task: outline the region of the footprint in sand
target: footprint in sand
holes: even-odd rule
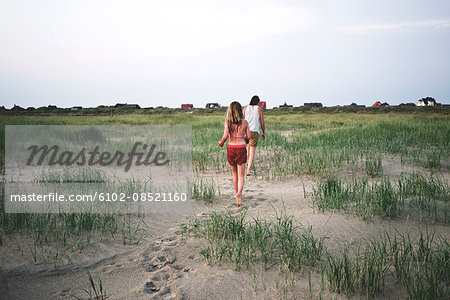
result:
[[[178,243],[176,240],[174,241],[163,241],[163,243],[165,246],[172,247],[176,246]]]
[[[154,281],[159,281],[168,280],[170,277],[169,273],[164,271],[161,271],[161,272],[155,275],[151,278],[153,282]]]
[[[190,270],[189,267],[186,266],[181,264],[177,264],[179,265],[173,265],[172,268],[178,271],[188,272]]]
[[[147,272],[151,273],[150,280],[144,284],[143,292],[147,294],[151,294],[152,298],[161,299],[181,299],[182,297],[179,291],[175,290],[172,285],[173,281],[181,277],[191,269],[183,264],[174,264],[178,258],[172,252],[173,247],[178,244],[178,243],[182,237],[180,235],[174,234],[155,242],[142,254],[144,263],[143,266]]]
[[[162,255],[158,257],[159,261],[164,263],[165,264],[172,264],[176,259],[176,257],[174,255],[170,254],[165,254],[167,255]]]
[[[144,288],[144,293],[148,294],[152,294],[158,291],[159,291],[159,289],[153,281],[148,281],[150,282],[146,282]]]

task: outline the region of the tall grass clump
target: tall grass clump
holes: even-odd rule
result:
[[[324,271],[329,284],[330,290],[339,293],[344,293],[349,295],[357,291],[366,297],[373,296],[378,292],[383,290],[385,286],[385,277],[387,273],[387,252],[385,248],[380,248],[380,244],[373,242],[367,250],[361,252],[359,248],[356,254],[350,254],[347,247],[339,254],[335,256],[328,254]]]
[[[89,283],[89,289],[83,289],[83,291],[87,294],[88,298],[79,297],[72,295],[75,299],[80,300],[104,300],[108,298],[103,286],[102,280],[98,277],[96,282],[90,272],[87,270],[88,279]]]
[[[346,209],[351,202],[350,199],[354,196],[349,188],[340,180],[337,177],[331,176],[324,181],[318,184],[317,188],[314,188],[313,193],[315,200],[314,204],[316,208],[323,212],[327,209],[335,209],[337,210]]]
[[[372,158],[366,157],[365,166],[365,170],[367,174],[368,175],[372,177],[377,177],[381,175],[382,175],[383,171],[382,161],[381,157],[377,156],[378,157]]]
[[[313,206],[317,208],[322,212],[329,209],[334,210],[348,210],[353,212],[365,219],[368,219],[374,215],[389,218],[396,217],[400,212],[402,205],[396,194],[396,192],[387,178],[383,178],[380,182],[369,184],[367,178],[360,180],[354,179],[352,183],[347,184],[334,177],[330,177],[313,189]]]
[[[430,169],[434,169],[440,167],[441,165],[441,149],[435,149],[433,150],[427,151],[426,155],[426,159],[424,161],[423,166]]]
[[[191,198],[198,200],[202,200],[207,203],[212,203],[217,195],[220,195],[220,189],[218,185],[213,178],[209,179],[201,178],[195,178],[188,182],[191,192]]]
[[[434,221],[441,221],[445,223],[449,223],[449,211],[448,202],[450,198],[450,191],[448,187],[448,182],[444,179],[437,176],[429,175],[431,176],[426,176],[419,173],[413,173],[411,174],[401,176],[398,180],[398,187],[400,196],[404,199],[409,199],[410,208],[418,212],[421,218],[428,218]]]
[[[398,180],[397,185],[393,185],[388,178],[381,178],[378,182],[369,183],[367,178],[361,179],[354,179],[350,183],[346,183],[336,177],[330,176],[313,188],[313,206],[322,212],[326,210],[345,210],[350,211],[358,215],[364,219],[368,219],[375,215],[385,218],[394,218],[401,214],[405,208],[405,203],[409,203],[410,210],[417,211],[423,220],[438,221],[448,223],[449,219],[448,207],[449,191],[447,182],[433,175],[427,176],[416,173],[406,175],[402,175]]]
[[[448,242],[444,237],[433,232],[420,230],[418,238],[414,240],[409,234],[403,235],[399,234],[392,237],[385,235],[389,245],[390,257],[390,263],[393,269],[393,275],[397,281],[405,286],[409,297],[412,299],[448,299],[450,295],[450,248]]]
[[[322,258],[323,246],[323,238],[314,238],[310,228],[301,230],[294,223],[293,218],[284,213],[278,214],[276,218],[271,220],[255,218],[251,221],[245,221],[245,211],[233,217],[229,212],[214,212],[208,220],[197,222],[194,231],[198,236],[203,237],[207,240],[207,246],[202,252],[208,263],[229,261],[239,270],[243,264],[250,269],[253,263],[262,263],[266,269],[276,265],[283,265],[291,272],[299,271],[304,264],[313,265]]]
[[[379,239],[367,241],[364,246],[357,249],[355,253],[350,253],[347,246],[336,255],[327,254],[323,267],[330,290],[339,293],[344,293],[350,295],[356,293],[366,297],[372,297],[384,291],[386,281],[394,278],[406,291],[409,298],[414,299],[447,299],[450,295],[450,273],[449,268],[450,250],[448,242],[441,235],[436,239],[434,233],[420,231],[419,238],[415,240],[408,234],[404,235],[398,234],[393,235],[386,232]]]

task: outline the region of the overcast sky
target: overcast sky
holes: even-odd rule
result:
[[[296,106],[309,102],[321,102],[327,106],[355,103],[370,105],[378,100],[392,104],[415,102],[422,97],[433,96],[438,102],[450,103],[450,0],[377,0],[254,1],[234,0],[221,1],[175,0],[168,1],[132,0],[115,1],[111,0],[0,0],[0,104],[10,108],[14,103],[23,107],[55,105],[60,107],[110,105],[120,102],[137,103],[142,107],[161,106],[179,107],[184,102],[204,107],[207,102],[218,102],[224,105],[236,100],[246,104],[254,94],[267,101],[269,107],[277,106],[285,101]]]

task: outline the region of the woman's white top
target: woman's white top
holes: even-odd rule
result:
[[[258,132],[259,135],[260,133],[260,116],[258,112],[259,105],[248,105],[245,112],[245,120],[248,122],[249,126],[249,130],[254,132]]]

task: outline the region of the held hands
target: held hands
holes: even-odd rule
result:
[[[219,141],[218,144],[220,147],[223,147],[224,143],[225,142]]]
[[[265,140],[265,133],[262,133],[262,140]]]

